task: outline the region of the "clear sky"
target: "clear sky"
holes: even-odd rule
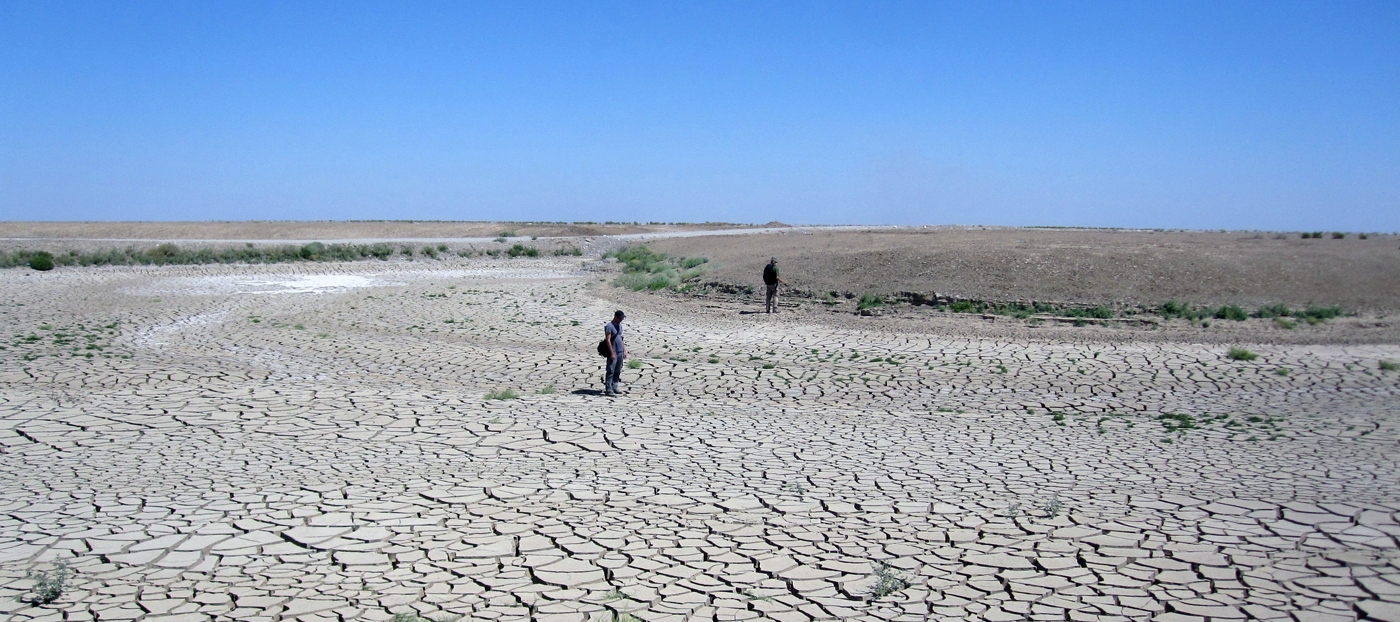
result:
[[[1400,2],[1184,2],[664,2],[79,2],[8,0],[0,4],[0,220],[372,219],[729,221],[746,222],[1036,225],[1376,231],[1400,231]]]

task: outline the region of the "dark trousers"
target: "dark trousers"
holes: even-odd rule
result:
[[[766,284],[766,311],[770,313],[776,310],[776,296],[778,287],[778,283],[773,283],[769,284]]]
[[[622,357],[609,357],[605,365],[605,392],[616,392],[622,368],[625,359]]]

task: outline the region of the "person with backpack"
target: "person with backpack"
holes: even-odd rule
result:
[[[617,386],[626,356],[621,325],[625,315],[622,310],[617,310],[611,322],[605,323],[604,329],[605,333],[604,338],[600,343],[598,350],[600,354],[606,356],[604,396],[617,396]]]
[[[763,273],[763,278],[766,288],[766,313],[772,313],[776,311],[776,297],[778,285],[785,282],[779,277],[776,257],[772,257],[769,262],[765,267]]]

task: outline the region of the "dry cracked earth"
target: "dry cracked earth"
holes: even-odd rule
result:
[[[11,620],[386,620],[397,614],[488,620],[1301,620],[1400,619],[1399,372],[1380,370],[1380,360],[1400,360],[1397,345],[1257,345],[1254,361],[1229,361],[1218,344],[999,340],[950,333],[859,330],[786,317],[631,306],[625,328],[636,367],[625,371],[623,397],[600,397],[601,359],[593,352],[615,292],[578,260],[519,260],[0,271],[0,613]],[[74,573],[57,601],[34,605],[30,571],[51,571],[62,561]],[[517,399],[485,399],[507,389]]]

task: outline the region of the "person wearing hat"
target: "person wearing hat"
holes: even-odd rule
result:
[[[776,257],[772,257],[769,262],[765,267],[763,273],[763,278],[766,288],[766,313],[772,313],[776,311],[776,295],[779,284],[784,283],[779,277]]]
[[[621,324],[626,314],[621,310],[616,310],[611,322],[605,323],[605,341],[609,352],[605,370],[605,379],[604,396],[617,396],[617,386],[626,355],[622,334]]]

